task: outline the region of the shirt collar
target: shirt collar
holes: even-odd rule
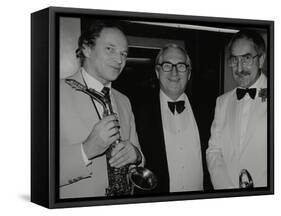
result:
[[[86,84],[88,88],[91,88],[99,92],[101,92],[104,87],[104,85],[96,79],[87,73],[85,69],[82,66],[81,71],[82,75]],[[109,84],[105,86],[109,88],[111,89],[111,83],[109,83]]]

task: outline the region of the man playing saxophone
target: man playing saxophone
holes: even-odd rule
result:
[[[60,198],[72,198],[106,196],[109,185],[109,179],[108,166],[116,168],[121,168],[127,165],[142,165],[144,160],[141,152],[135,127],[134,116],[132,112],[130,103],[127,97],[111,87],[111,82],[117,79],[125,66],[128,49],[128,45],[126,37],[119,26],[115,23],[111,21],[96,20],[91,23],[86,30],[82,32],[78,42],[78,47],[76,54],[80,61],[81,66],[78,72],[60,83],[60,167],[59,171],[60,175]],[[103,95],[104,86],[108,88],[111,105],[114,113],[104,117],[104,109],[102,105],[84,92],[98,92]],[[67,82],[68,79],[85,88],[83,92],[76,89]],[[110,159],[106,160],[106,153],[111,144],[116,142],[116,145],[110,153]]]

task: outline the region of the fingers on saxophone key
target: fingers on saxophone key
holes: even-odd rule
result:
[[[107,127],[108,131],[110,132],[110,136],[112,136],[118,133],[119,133],[119,127],[116,127],[113,122],[112,122],[108,124]]]
[[[111,157],[113,157],[123,149],[125,145],[121,142],[119,143],[115,146],[115,149],[114,147],[111,153]]]
[[[110,136],[114,135],[119,132],[120,127],[119,122],[112,116],[110,116],[114,118],[107,119],[109,120],[105,123],[105,128],[111,133]]]
[[[124,148],[120,149],[117,153],[116,152],[109,162],[111,165],[112,166],[117,167],[115,168],[119,168],[127,164],[129,160],[130,157],[128,153],[127,155],[127,150]]]
[[[117,133],[113,135],[109,138],[109,144],[111,144],[115,142],[115,141],[120,139],[120,133]]]
[[[115,140],[121,139],[119,129],[120,128],[114,127],[110,130],[110,138],[114,139],[112,141],[112,142],[117,141]]]
[[[128,165],[128,159],[129,159],[128,155],[126,155],[122,157],[117,160],[116,161],[111,163],[110,165],[117,168],[120,168],[126,165],[127,163]]]
[[[117,117],[113,114],[111,115],[109,115],[103,118],[104,119],[110,121],[117,119],[115,118]]]

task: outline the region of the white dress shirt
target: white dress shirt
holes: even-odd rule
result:
[[[239,121],[237,122],[240,122],[240,140],[239,144],[240,148],[240,153],[244,147],[243,144],[245,140],[247,128],[249,121],[250,111],[254,100],[248,95],[250,94],[246,94],[242,99],[237,101],[239,113]],[[260,90],[260,88],[259,88],[262,81],[262,76],[260,76],[255,83],[251,86],[249,88],[257,88],[255,98],[259,96],[258,95]],[[241,88],[240,86],[239,88]]]
[[[201,190],[203,189],[203,176],[200,141],[198,130],[189,101],[186,95],[182,94],[177,100],[185,100],[185,110],[179,115],[175,109],[175,114],[172,114],[168,106],[168,101],[172,101],[164,92],[160,90],[160,96],[161,112],[166,150],[170,181],[170,192],[192,191]]]

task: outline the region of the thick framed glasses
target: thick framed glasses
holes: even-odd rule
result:
[[[174,69],[172,68],[175,67],[177,71],[177,72],[184,73],[188,71],[190,68],[191,70],[191,66],[187,64],[183,63],[171,64],[173,63],[168,62],[164,62],[160,64],[157,65],[161,66],[161,67],[164,72],[170,72]]]
[[[251,54],[246,54],[244,55],[234,56],[230,56],[229,60],[228,58],[228,63],[230,67],[236,67],[238,64],[240,60],[242,62],[240,63],[244,66],[252,66],[254,62],[254,59],[257,57],[259,57],[259,55],[252,56]]]

